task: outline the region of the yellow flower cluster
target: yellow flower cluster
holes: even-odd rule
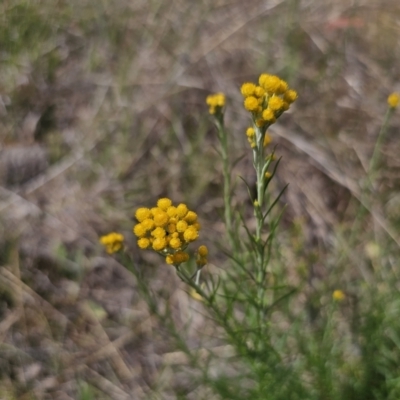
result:
[[[393,93],[389,95],[387,100],[389,107],[394,109],[397,108],[400,102],[400,95],[397,93]]]
[[[157,201],[157,206],[150,209],[144,207],[137,209],[135,216],[138,222],[133,228],[133,232],[138,238],[138,246],[142,249],[152,249],[166,257],[166,263],[177,266],[188,260],[189,256],[185,251],[188,244],[196,240],[199,235],[200,225],[197,219],[197,214],[189,209],[186,205],[182,203],[177,206],[173,205],[171,200],[167,198],[162,198]]]
[[[112,254],[122,249],[123,245],[124,237],[123,235],[118,233],[113,232],[108,234],[101,237],[100,238],[100,243],[105,246],[107,253]]]
[[[255,129],[253,127],[249,127],[246,131],[246,135],[251,147],[254,148],[257,146],[256,141],[255,133]],[[263,144],[263,147],[267,147],[272,141],[272,137],[267,133],[265,133]]]
[[[225,95],[222,93],[218,93],[207,96],[206,101],[206,103],[209,107],[209,113],[213,115],[221,111],[225,104],[226,98],[225,100]]]
[[[244,106],[246,110],[252,113],[256,125],[260,127],[273,124],[276,120],[284,111],[288,110],[290,106],[298,97],[297,92],[288,88],[288,84],[277,76],[266,74],[261,74],[259,78],[259,85],[250,82],[242,84],[241,91],[244,98]]]

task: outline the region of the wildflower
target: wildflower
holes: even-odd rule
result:
[[[254,112],[258,110],[259,106],[259,104],[257,98],[253,96],[250,96],[245,99],[244,104],[245,109],[251,112]]]
[[[399,93],[393,93],[388,96],[387,102],[390,108],[394,109],[397,108],[400,102],[400,97]]]
[[[270,179],[272,175],[271,172],[267,171],[264,176],[265,176],[266,179]]]
[[[198,249],[198,254],[202,257],[206,257],[208,254],[208,249],[205,245],[201,245]]]
[[[209,113],[213,115],[221,112],[223,107],[224,107],[226,101],[225,96],[223,93],[216,93],[206,97],[206,103],[209,107]]]
[[[253,122],[255,126],[260,128],[263,133],[271,124],[275,123],[276,119],[284,112],[288,110],[290,106],[297,98],[297,92],[289,88],[288,84],[277,76],[264,73],[258,79],[259,86],[250,82],[244,83],[241,88],[241,94],[245,97],[244,104],[244,108],[248,111],[252,113]],[[255,141],[249,138],[249,141],[252,147],[256,147]]]
[[[257,86],[254,91],[254,95],[259,98],[262,98],[265,94],[265,89],[260,86]]]
[[[146,230],[144,226],[140,223],[134,227],[134,232],[137,237],[142,237],[146,235]]]
[[[259,82],[261,87],[262,86],[268,93],[269,94],[273,94],[277,92],[280,89],[281,85],[281,81],[279,77],[267,74],[262,74],[260,77]]]
[[[276,96],[272,96],[269,100],[268,105],[269,109],[276,112],[281,110],[283,107],[284,102],[283,101],[280,97]]]
[[[340,302],[344,300],[346,296],[342,290],[335,290],[332,295],[332,297],[335,301]]]
[[[196,213],[192,211],[188,211],[188,212],[184,218],[185,221],[189,223],[195,223],[197,220],[197,215]]]
[[[177,216],[181,218],[185,217],[186,213],[187,215],[188,210],[187,206],[184,204],[182,203],[177,206]]]
[[[267,132],[264,137],[263,146],[263,147],[267,147],[272,141],[272,138]]]
[[[250,140],[250,138],[254,138],[255,134],[255,131],[253,127],[249,127],[249,129],[248,127],[246,131],[246,135]]]
[[[254,148],[256,147],[255,136],[255,129],[253,127],[249,127],[246,131],[246,135],[249,143],[250,143],[251,147]]]
[[[106,250],[108,254],[112,254],[117,252],[122,249],[123,245],[124,237],[123,235],[118,233],[113,232],[106,235],[100,237],[100,243],[105,246]]]
[[[172,205],[172,201],[170,199],[166,198],[162,198],[157,201],[157,207],[164,211],[167,211],[170,206]]]
[[[204,245],[202,245],[198,248],[197,253],[197,258],[196,263],[200,268],[207,264],[208,261],[207,260],[208,250],[206,246]]]
[[[298,95],[296,91],[292,90],[287,90],[283,95],[283,99],[288,103],[290,104],[294,102],[297,99]]]
[[[147,208],[138,208],[135,214],[136,219],[140,222],[141,222],[146,219],[150,217],[151,213],[151,211]]]
[[[200,225],[197,220],[197,214],[193,211],[189,210],[186,204],[173,205],[171,200],[167,198],[162,198],[157,201],[157,206],[150,209],[142,207],[137,210],[135,214],[138,223],[133,227],[133,231],[138,239],[138,247],[142,249],[152,249],[165,257],[167,263],[173,265],[177,266],[188,260],[189,256],[185,251],[186,247],[199,236]]]
[[[275,116],[273,111],[269,108],[268,108],[263,111],[262,116],[264,120],[271,123],[275,122]]]
[[[150,243],[151,244],[149,239],[147,238],[140,238],[137,243],[138,243],[139,248],[144,249],[148,249],[146,248],[150,247]]]
[[[241,87],[241,94],[246,98],[255,94],[256,89],[256,85],[252,83],[244,83]]]
[[[190,227],[184,231],[183,235],[186,242],[190,242],[196,240],[198,237],[198,232],[195,227],[192,226]]]

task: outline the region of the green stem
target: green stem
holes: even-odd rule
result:
[[[257,269],[256,280],[259,309],[257,318],[258,320],[258,326],[261,327],[264,323],[264,314],[265,306],[264,302],[265,292],[265,277],[266,273],[265,268],[264,249],[264,245],[262,241],[262,229],[264,221],[262,213],[264,204],[265,188],[265,180],[264,176],[265,172],[264,146],[263,146],[265,131],[255,126],[256,132],[256,141],[257,145],[253,151],[254,166],[256,173],[257,183],[256,181],[257,189],[257,203],[255,206],[255,215],[257,224],[256,229],[256,233],[257,253],[256,257],[257,263]]]
[[[361,190],[361,203],[359,207],[352,227],[350,239],[349,243],[353,244],[361,226],[362,221],[365,216],[367,212],[367,208],[362,205],[364,204],[368,204],[368,200],[373,189],[375,178],[375,173],[379,162],[381,149],[385,138],[389,122],[393,113],[394,108],[389,108],[385,115],[383,123],[379,133],[369,165],[367,173],[367,177],[366,182],[362,185]]]
[[[226,228],[230,245],[233,251],[235,248],[235,243],[234,236],[232,228],[232,217],[231,194],[231,181],[230,166],[228,154],[228,142],[227,133],[225,129],[223,120],[223,116],[219,117],[221,118],[216,118],[216,123],[218,130],[218,136],[221,146],[221,152],[223,167],[223,175],[224,183],[223,187],[224,209],[224,216]]]
[[[380,157],[380,153],[384,139],[385,138],[388,126],[390,120],[394,110],[393,108],[389,108],[385,115],[384,121],[380,130],[374,149],[373,154],[370,161],[368,172],[368,177],[372,187],[373,181],[373,175],[375,171]]]

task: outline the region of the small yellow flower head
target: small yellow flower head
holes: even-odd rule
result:
[[[265,125],[266,121],[261,118],[260,118],[256,120],[255,123],[257,127],[263,127]]]
[[[266,147],[272,142],[272,138],[267,132],[264,137],[264,139],[263,146]]]
[[[198,257],[196,261],[196,263],[200,268],[207,264],[208,262],[207,258],[203,257]]]
[[[146,208],[138,208],[135,214],[136,219],[140,222],[141,222],[146,219],[150,217],[151,216],[151,212],[150,209]]]
[[[343,301],[346,297],[346,296],[342,290],[335,290],[332,295],[332,297],[335,301],[339,302]]]
[[[177,214],[177,208],[174,206],[170,206],[169,208],[168,206],[167,213],[169,217],[175,217]]]
[[[296,91],[294,90],[288,90],[284,92],[283,96],[283,100],[290,104],[294,102],[298,97],[298,95]]]
[[[265,178],[268,179],[270,179],[272,175],[271,172],[267,171],[265,174]]]
[[[280,97],[276,96],[272,96],[269,100],[268,105],[269,109],[270,109],[275,112],[279,112],[283,107],[284,103],[282,99]]]
[[[166,258],[166,263],[169,265],[173,265],[174,263],[174,255],[167,255]]]
[[[222,111],[222,109],[224,106],[226,101],[225,96],[223,93],[218,93],[207,96],[206,100],[206,104],[209,106],[209,110],[210,114],[214,115],[215,114]]]
[[[254,91],[254,95],[259,98],[262,98],[265,94],[265,89],[263,87],[259,86],[257,86]]]
[[[264,83],[266,80],[271,75],[267,74],[264,73],[260,75],[259,80],[259,84],[262,88],[264,85]]]
[[[139,238],[145,236],[147,231],[143,224],[139,223],[140,224],[135,225],[133,229],[134,234]]]
[[[181,263],[185,262],[189,260],[189,254],[183,251],[182,251],[175,253],[175,258],[176,262],[180,264]]]
[[[100,243],[105,247],[108,254],[112,254],[117,252],[122,249],[123,245],[124,237],[123,235],[118,233],[113,232],[106,235],[100,237]]]
[[[241,93],[245,98],[255,95],[256,87],[256,85],[252,83],[244,83],[241,87]],[[257,97],[259,97],[258,95]]]
[[[276,120],[274,112],[269,108],[268,108],[263,111],[262,116],[265,121],[269,123],[273,123]]]
[[[197,230],[192,226],[189,226],[188,229],[185,230],[183,234],[183,236],[186,242],[190,242],[195,240],[197,239],[199,235]]]
[[[186,205],[182,203],[177,206],[177,214],[179,218],[184,218],[186,215],[188,211],[188,209]]]
[[[390,108],[394,109],[397,108],[400,102],[400,97],[399,93],[393,93],[388,96],[387,102]]]
[[[172,238],[169,243],[169,246],[173,249],[175,250],[180,248],[182,245],[182,243],[180,239],[178,238]]]
[[[261,84],[261,75],[260,78],[260,86],[261,86],[265,89],[268,94],[274,94],[278,92],[280,88],[281,83],[281,79],[278,77],[273,75],[263,74],[264,77]]]
[[[155,226],[159,227],[165,225],[169,220],[168,214],[164,211],[160,209],[158,209],[158,213],[157,211],[154,215],[154,220]]]
[[[162,227],[158,227],[152,231],[151,234],[154,238],[164,238],[166,236],[166,232]]]
[[[201,245],[200,247],[199,245],[198,251],[198,255],[202,257],[206,257],[208,254],[208,249],[205,245]]]
[[[284,94],[288,89],[288,85],[286,81],[282,80],[280,80],[280,83],[278,88],[276,92],[278,94]]]
[[[188,261],[189,257],[189,256],[186,252],[182,251],[179,251],[174,254],[166,256],[166,263],[168,264],[177,266],[184,262]]]
[[[141,223],[142,227],[147,231],[149,231],[153,229],[155,225],[154,220],[149,218],[144,220]],[[138,234],[137,236],[139,236]]]
[[[246,132],[246,136],[250,139],[254,137],[255,135],[255,131],[253,127],[248,127],[250,128],[247,128]]]
[[[254,203],[254,207],[257,207],[255,208],[259,207],[259,203],[258,200],[255,200]]]
[[[196,213],[192,211],[188,211],[188,212],[184,218],[185,221],[192,224],[196,222],[197,220],[197,215]]]
[[[162,198],[157,201],[157,205],[161,210],[166,211],[167,211],[170,206],[172,205],[172,201],[170,199],[166,198]]]
[[[245,109],[251,112],[255,112],[258,111],[259,105],[257,98],[253,96],[252,96],[245,98],[244,105]]]
[[[139,248],[144,249],[146,249],[150,247],[150,240],[147,238],[143,238],[145,237],[141,238],[140,238],[137,243],[138,243]]]
[[[184,231],[188,228],[188,224],[185,220],[181,220],[177,223],[176,228],[178,232],[181,232],[186,232]]]
[[[166,241],[165,237],[158,237],[156,238],[155,238],[152,244],[152,248],[156,251],[161,251],[165,249],[167,245],[167,241]]]
[[[191,225],[198,231],[201,229],[201,226],[199,222],[197,221]]]
[[[170,223],[169,225],[168,223],[167,229],[168,233],[172,234],[176,232],[177,229],[176,224],[172,223]]]

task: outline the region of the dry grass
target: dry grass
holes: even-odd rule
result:
[[[301,95],[294,109],[273,131],[278,153],[283,156],[276,189],[289,182],[282,247],[287,260],[298,261],[287,267],[295,282],[303,272],[310,282],[324,282],[330,273],[326,254],[337,244],[336,236],[352,222],[360,198],[359,181],[364,176],[385,111],[387,94],[400,87],[400,6],[396,0],[379,1],[361,0],[350,6],[346,1],[201,1],[71,1],[3,1],[0,6],[0,59],[0,353],[0,399],[64,399],[77,398],[144,399],[150,388],[159,387],[155,398],[176,399],[175,391],[188,392],[188,398],[199,399],[203,396],[175,367],[177,351],[162,322],[153,317],[138,293],[137,284],[121,264],[104,255],[98,243],[98,236],[111,230],[122,229],[161,302],[172,306],[174,322],[183,329],[189,320],[188,345],[222,349],[211,322],[204,317],[197,302],[189,297],[174,274],[149,254],[138,254],[131,233],[133,209],[165,195],[188,203],[201,217],[204,241],[211,247],[211,259],[218,267],[225,261],[215,246],[224,230],[221,220],[222,197],[220,160],[214,148],[216,137],[206,117],[205,97],[211,91],[224,91],[230,99],[226,120],[232,131],[231,149],[238,158],[249,151],[244,133],[248,120],[240,105],[239,84],[267,70],[284,77]],[[398,135],[400,117],[397,113],[391,123],[376,189],[380,201],[369,205],[371,217],[364,220],[365,235],[361,237],[353,256],[371,240],[371,233],[385,231],[393,240],[389,246],[399,246],[399,197],[393,189],[399,186]],[[233,174],[253,179],[250,159],[247,155],[236,166]],[[245,188],[238,179],[233,203],[242,206],[248,201]],[[345,271],[348,280],[359,272]]]

